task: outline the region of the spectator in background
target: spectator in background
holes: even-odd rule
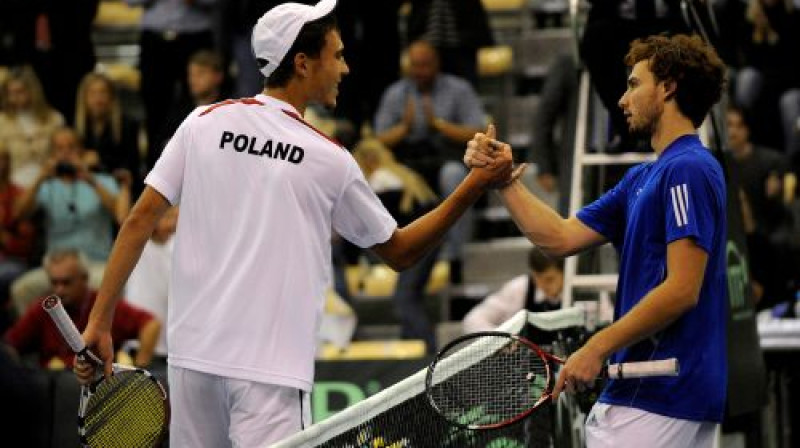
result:
[[[761,233],[769,234],[775,231],[786,217],[783,202],[783,179],[787,171],[787,163],[785,157],[776,150],[752,143],[750,136],[750,128],[742,110],[730,106],[727,113],[728,148],[732,157],[733,165],[737,168],[740,178],[740,183],[746,194],[757,222],[758,229]]]
[[[43,164],[40,175],[32,187],[26,191],[20,202],[18,217],[26,217],[39,208],[43,213],[46,251],[68,248],[74,248],[86,254],[92,263],[88,266],[91,275],[90,283],[93,287],[98,284],[111,248],[113,224],[118,223],[126,217],[130,207],[130,185],[120,185],[109,175],[89,171],[83,161],[83,150],[78,135],[73,129],[64,127],[54,132],[52,138],[52,157]],[[44,294],[47,287],[47,279],[43,269],[35,269],[24,274],[12,285],[12,295],[19,312],[23,312],[31,300]]]
[[[481,0],[411,0],[412,7],[408,19],[408,41],[412,42],[421,39],[431,42],[437,50],[441,59],[441,66],[443,71],[466,79],[476,88],[478,80],[477,52],[480,47],[491,46],[494,42],[487,15]]]
[[[464,333],[492,330],[509,319],[519,311],[525,309],[531,312],[540,312],[556,310],[561,308],[564,275],[563,270],[563,259],[551,259],[536,248],[532,248],[529,254],[528,263],[530,272],[516,277],[507,282],[496,292],[488,296],[470,311],[463,320]]]
[[[37,2],[29,0],[5,0],[0,3],[0,66],[12,67],[30,63],[33,59],[35,44],[35,25],[39,7]]]
[[[44,265],[51,287],[50,291],[60,297],[67,312],[80,332],[84,329],[88,320],[88,316],[96,297],[97,292],[89,287],[87,261],[80,252],[73,249],[64,249],[50,252],[45,256]],[[47,314],[40,305],[40,300],[30,306],[22,317],[5,335],[5,342],[20,355],[37,354],[40,366],[53,368],[72,367],[75,356]],[[154,348],[161,329],[161,322],[148,312],[132,306],[122,300],[115,315],[113,325],[114,341],[118,344],[131,339],[138,339],[140,346],[133,363],[139,367],[145,367],[150,364]]]
[[[232,60],[234,64],[235,81],[233,90],[234,96],[239,98],[250,97],[260,93],[263,88],[264,78],[259,69],[252,51],[251,32],[258,18],[270,9],[287,0],[225,0],[220,3],[221,10],[220,37],[224,60]]]
[[[167,322],[167,311],[169,284],[172,262],[173,236],[176,230],[178,215],[178,207],[171,207],[159,220],[148,242],[145,246],[138,262],[127,281],[125,289],[125,294],[130,304],[141,308],[151,313],[161,322]],[[156,359],[166,367],[167,347],[167,336],[166,331],[162,331],[158,339],[154,352]]]
[[[572,55],[565,53],[554,60],[548,68],[533,122],[531,147],[528,152],[532,161],[537,165],[537,183],[547,193],[559,193],[559,212],[566,215],[568,210],[574,143],[578,79],[578,67]]]
[[[31,257],[36,230],[29,220],[18,220],[15,216],[15,208],[23,196],[23,190],[11,181],[11,167],[10,156],[0,141],[0,224],[3,228],[0,228],[0,333],[4,332],[16,315],[10,305],[10,286],[15,279],[25,272]]]
[[[800,18],[791,1],[777,0],[749,0],[746,15],[749,27],[744,34],[742,43],[744,56],[743,67],[737,75],[734,95],[736,102],[752,119],[753,140],[758,143],[781,149],[789,145],[795,144],[796,121],[800,112],[800,62],[797,57],[797,50],[800,46]]]
[[[137,196],[143,187],[141,169],[141,160],[139,150],[139,124],[123,111],[113,81],[105,74],[94,72],[86,75],[83,79],[78,90],[75,118],[75,129],[83,141],[90,169],[115,176],[118,180],[130,177],[133,182],[133,195]]]
[[[400,226],[405,226],[435,207],[438,202],[438,198],[428,185],[416,172],[396,162],[390,150],[377,139],[369,138],[359,143],[353,151],[353,155],[361,168],[368,183],[386,208],[397,221]],[[401,338],[406,339],[419,339],[425,341],[427,353],[434,354],[437,348],[434,327],[428,317],[424,306],[425,290],[439,252],[437,247],[424,256],[417,264],[398,274],[392,301],[395,313],[401,324]]]
[[[222,101],[225,97],[223,91],[223,85],[225,78],[225,70],[221,56],[217,53],[210,50],[200,50],[191,56],[187,64],[187,82],[189,90],[179,98],[177,102],[171,107],[157,144],[164,146],[187,116],[198,106],[207,105]]]
[[[44,96],[41,85],[36,75],[30,67],[20,67],[12,70],[3,84],[0,96],[1,105],[0,118],[0,141],[4,142],[11,156],[13,181],[23,187],[30,187],[38,176],[40,166],[47,158],[50,139],[53,132],[64,124],[63,116],[49,105]]]
[[[350,74],[340,82],[337,106],[334,112],[337,118],[348,120],[356,134],[351,144],[356,143],[360,137],[360,132],[365,122],[369,123],[375,115],[381,96],[388,86],[400,77],[400,64],[401,42],[398,17],[400,7],[404,0],[339,0],[336,13],[343,41],[347,43],[344,49],[344,55],[350,69]],[[349,146],[345,141],[341,140],[344,145]]]
[[[147,165],[148,169],[152,167],[159,156],[163,147],[160,137],[163,133],[162,127],[175,100],[188,91],[186,71],[187,64],[192,54],[202,49],[210,49],[214,47],[213,23],[217,0],[125,0],[131,6],[143,6],[144,10],[141,23],[140,50],[141,94],[145,108],[146,131],[148,140]]]
[[[792,298],[789,288],[792,268],[786,263],[777,260],[787,260],[787,250],[780,238],[789,218],[789,213],[783,201],[783,189],[784,177],[787,172],[787,163],[784,157],[775,150],[753,144],[750,138],[750,129],[742,111],[734,107],[730,107],[727,112],[727,122],[728,144],[731,166],[738,178],[742,194],[739,199],[743,201],[744,229],[746,234],[750,273],[752,277],[754,295],[759,309],[770,307],[778,302],[787,301]]]
[[[437,51],[428,41],[416,41],[408,47],[409,75],[392,84],[383,95],[375,120],[375,137],[392,150],[397,161],[419,173],[429,185],[437,187],[440,196],[448,196],[466,176],[468,170],[461,161],[464,145],[486,124],[486,116],[478,95],[467,81],[452,75],[441,73]],[[448,233],[445,256],[451,263],[451,278],[460,283],[461,262],[463,255],[463,245],[470,239],[473,215],[470,209]]]
[[[96,62],[92,34],[93,24],[100,0],[40,0],[41,9],[36,22],[36,50],[33,65],[43,84],[45,93],[50,102],[66,119],[67,123],[73,123],[76,99],[75,93],[84,75],[93,70]]]

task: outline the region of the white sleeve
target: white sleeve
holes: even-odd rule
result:
[[[465,333],[494,330],[501,324],[512,317],[515,313],[523,308],[528,284],[528,275],[516,277],[505,284],[496,292],[488,296],[472,309],[465,317],[462,324]]]
[[[368,184],[354,160],[350,157],[346,183],[334,207],[332,221],[333,229],[340,235],[352,243],[362,248],[367,248],[386,241],[390,238],[397,227],[396,221],[389,213]]]
[[[191,144],[191,124],[195,115],[193,112],[183,122],[167,144],[155,165],[145,179],[145,183],[159,192],[173,205],[177,205],[180,201],[181,192],[183,183],[187,152]]]

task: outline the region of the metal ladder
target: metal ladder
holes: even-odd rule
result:
[[[590,78],[588,72],[583,70],[579,85],[574,154],[572,165],[569,204],[569,216],[576,214],[584,204],[583,189],[583,177],[585,168],[613,165],[631,165],[653,160],[657,157],[652,153],[624,153],[618,154],[586,153],[589,117],[592,96]],[[616,289],[618,274],[577,274],[578,255],[566,258],[564,269],[563,306],[568,308],[574,304],[573,295],[576,290],[599,291],[601,300],[608,300],[610,293]]]

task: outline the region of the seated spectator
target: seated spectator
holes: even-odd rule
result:
[[[776,0],[749,0],[746,15],[748,29],[744,30],[742,40],[743,66],[736,76],[734,96],[736,103],[746,111],[751,119],[752,138],[755,142],[778,148],[787,148],[787,152],[797,151],[796,122],[800,113],[800,63],[795,56],[800,42],[800,16],[791,2]]]
[[[21,67],[11,71],[3,84],[0,94],[0,141],[4,142],[11,156],[12,168],[15,183],[26,188],[34,183],[41,165],[47,159],[50,136],[56,129],[64,125],[64,118],[46,102],[40,82],[30,67]]]
[[[17,216],[26,217],[39,208],[44,214],[45,250],[50,251],[66,248],[74,248],[86,254],[90,260],[91,286],[98,285],[111,248],[113,224],[122,222],[130,208],[130,185],[120,185],[109,175],[90,172],[83,161],[83,150],[76,132],[70,128],[62,128],[53,133],[51,158],[43,164],[39,177],[22,198]],[[30,301],[43,294],[47,286],[47,278],[42,269],[36,269],[25,274],[12,285],[12,296],[18,311],[23,312]]]
[[[467,170],[461,161],[467,141],[485,128],[486,115],[477,93],[466,80],[440,72],[439,58],[436,49],[427,41],[416,41],[408,47],[409,75],[392,84],[383,95],[375,119],[375,137],[392,150],[397,161],[417,172],[442,196],[450,195],[467,174]],[[460,283],[461,262],[463,255],[463,245],[471,238],[472,213],[468,211],[448,233],[444,257],[451,261],[451,280]]]
[[[555,58],[549,67],[543,84],[539,101],[531,128],[532,140],[528,153],[531,159],[537,166],[537,181],[542,190],[548,193],[559,193],[559,210],[562,215],[568,215],[568,210],[574,142],[579,69],[572,55],[565,53]]]
[[[225,80],[225,71],[221,55],[209,50],[200,50],[192,55],[188,62],[186,71],[188,88],[188,96],[180,97],[176,103],[171,106],[156,143],[162,147],[166,144],[190,112],[192,112],[196,107],[215,103],[225,99],[223,92],[223,84]]]
[[[353,153],[369,184],[387,209],[402,227],[435,206],[438,200],[435,194],[419,175],[405,166],[397,163],[389,149],[376,139],[365,139],[356,146]],[[435,330],[424,308],[425,289],[436,261],[439,252],[438,248],[429,253],[415,265],[399,273],[392,299],[396,314],[401,324],[401,338],[406,339],[417,339],[424,340],[428,353],[436,353]]]
[[[786,217],[783,201],[783,179],[788,170],[788,165],[785,157],[776,150],[752,143],[749,123],[740,109],[730,107],[727,112],[728,148],[732,157],[732,161],[740,176],[740,183],[747,196],[760,232],[767,234],[775,231]]]
[[[456,75],[467,80],[477,87],[478,78],[477,52],[479,48],[493,45],[494,41],[487,13],[481,0],[412,0],[408,16],[407,29],[408,40],[426,39],[434,45],[441,56],[443,71]]]
[[[178,214],[178,207],[173,207],[166,212],[158,222],[148,242],[145,246],[139,261],[130,276],[126,284],[125,295],[130,303],[150,312],[162,322],[167,323],[167,310],[169,283],[171,273],[173,238],[176,229]],[[155,355],[163,361],[167,359],[167,331],[162,331],[155,348]]]
[[[777,151],[753,144],[750,139],[750,128],[742,111],[732,107],[727,112],[728,147],[731,158],[731,165],[740,182],[744,229],[747,237],[747,244],[754,295],[758,309],[770,307],[775,304],[793,299],[789,288],[791,273],[790,263],[777,261],[788,259],[787,246],[780,238],[789,220],[789,213],[784,203],[783,184],[787,169],[786,159]]]
[[[81,253],[73,249],[63,249],[51,252],[45,256],[44,267],[51,285],[51,292],[61,298],[66,310],[78,329],[82,331],[86,326],[97,292],[89,287],[87,262]],[[5,335],[5,342],[20,355],[37,354],[41,367],[72,367],[75,356],[41,305],[37,300]],[[149,312],[133,307],[122,300],[116,310],[111,333],[116,345],[130,339],[138,339],[140,345],[134,362],[135,366],[144,367],[150,364],[154,348],[159,336],[161,325]]]
[[[126,176],[132,178],[135,197],[143,188],[141,168],[142,164],[139,151],[139,124],[125,113],[121,106],[113,81],[103,73],[89,73],[82,80],[79,88],[75,114],[75,129],[83,141],[87,162],[91,170],[114,175],[118,181]]]
[[[561,308],[561,303],[564,277],[563,270],[563,260],[555,260],[546,256],[538,248],[533,248],[529,255],[529,263],[530,273],[516,277],[504,284],[501,289],[487,297],[467,314],[463,321],[464,333],[493,330],[506,321],[519,311],[523,309],[533,312],[540,312],[556,310]]]
[[[13,311],[10,307],[10,285],[19,276],[24,273],[27,268],[33,247],[36,232],[33,223],[27,220],[17,220],[14,213],[15,207],[22,198],[23,190],[11,181],[11,169],[10,154],[2,148],[2,142],[0,142],[0,226],[0,289],[0,333],[5,331],[11,323],[14,315]]]

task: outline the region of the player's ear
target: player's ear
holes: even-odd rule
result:
[[[674,80],[663,81],[663,87],[665,91],[665,101],[668,101],[674,98],[677,92],[677,84]]]
[[[294,55],[295,72],[301,77],[304,78],[309,76],[309,59],[305,53],[300,52]]]

